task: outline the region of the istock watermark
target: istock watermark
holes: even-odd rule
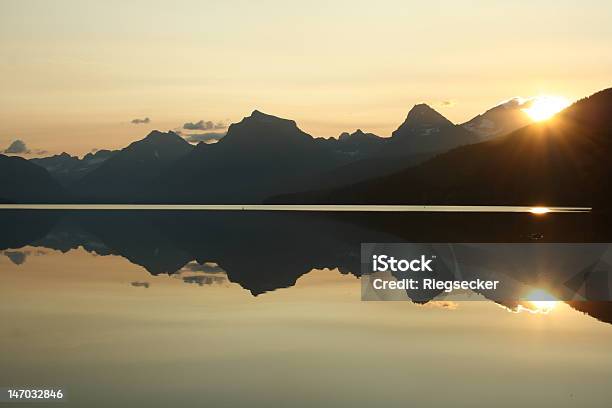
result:
[[[362,300],[406,300],[425,302],[453,294],[473,294],[466,299],[489,299],[502,302],[565,300],[596,301],[612,301],[612,244],[606,243],[406,243],[364,243],[361,248]]]

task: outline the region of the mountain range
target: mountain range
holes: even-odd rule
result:
[[[154,189],[157,178],[173,164],[178,160],[188,155],[195,148],[173,131],[165,133],[157,131],[153,131],[142,140],[131,143],[128,147],[116,152],[95,169],[89,172],[69,186],[69,191],[78,201],[95,202],[136,202]]]
[[[612,130],[610,123],[612,108],[612,87],[579,101],[547,121],[530,124],[507,135],[491,139],[487,141],[456,148],[418,165],[393,174],[333,189],[322,189],[300,194],[280,196],[270,199],[271,203],[400,204],[495,205],[552,205],[609,207],[612,202],[612,194],[607,187],[612,174],[612,165],[609,159],[612,154]]]
[[[0,155],[0,176],[5,181],[0,188],[0,202],[145,203],[367,203],[496,204],[553,202],[557,205],[607,202],[606,194],[595,193],[601,180],[607,176],[609,167],[603,157],[610,153],[605,117],[609,115],[612,90],[608,89],[579,102],[559,114],[557,119],[541,123],[531,123],[518,99],[507,101],[460,125],[454,124],[426,104],[415,105],[400,126],[387,138],[358,130],[332,138],[313,137],[300,129],[294,121],[269,115],[256,110],[241,121],[230,126],[226,135],[216,143],[192,145],[177,133],[155,131],[119,151],[102,150],[79,159],[66,153],[50,157],[27,160]]]
[[[116,151],[100,150],[93,153],[88,153],[81,159],[76,156],[72,156],[65,152],[60,154],[47,157],[29,159],[30,161],[44,168],[59,182],[65,187],[80,179],[90,172],[96,169],[106,160],[116,153]]]

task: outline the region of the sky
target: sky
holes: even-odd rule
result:
[[[314,136],[333,136],[359,128],[385,137],[398,127],[414,104],[425,102],[458,124],[513,96],[563,95],[572,101],[612,86],[612,2],[605,0],[451,1],[287,1],[112,1],[62,1],[0,0],[0,151],[18,139],[25,142],[31,154],[69,153],[82,155],[94,149],[122,147],[154,130],[180,129],[186,122],[211,121],[215,124],[235,123],[255,110],[295,120],[300,128]],[[135,118],[148,123],[131,123]]]

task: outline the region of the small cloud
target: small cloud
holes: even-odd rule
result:
[[[209,132],[211,133],[193,134],[187,134],[183,136],[185,140],[190,143],[197,143],[201,142],[208,143],[213,143],[217,142],[224,137],[227,133],[221,133]]]
[[[131,284],[130,285],[134,287],[139,287],[148,288],[150,287],[150,283],[145,281],[133,281],[129,283]]]
[[[438,308],[446,309],[451,310],[455,310],[459,307],[458,303],[457,303],[453,301],[439,300],[441,301],[431,301],[427,303],[424,305],[425,307]]]
[[[456,101],[452,100],[442,100],[434,103],[435,106],[443,107],[447,108],[451,108],[457,105]]]
[[[146,124],[151,122],[150,118],[148,117],[146,117],[142,119],[136,118],[131,120],[131,123],[134,124]]]
[[[183,125],[183,129],[190,130],[218,130],[227,128],[227,124],[221,121],[214,123],[216,122],[210,121],[200,120],[197,122],[188,122]]]
[[[182,277],[183,282],[190,284],[196,284],[199,286],[218,284],[223,284],[226,280],[226,278],[222,276],[194,275],[196,276],[190,276]]]
[[[193,272],[200,272],[212,274],[219,273],[226,273],[218,264],[211,262],[206,262],[202,264],[194,261],[185,265],[182,269],[186,271]]]
[[[9,146],[5,151],[4,149],[4,153],[15,154],[28,154],[31,152],[30,151],[27,147],[24,141],[20,140],[14,140]]]

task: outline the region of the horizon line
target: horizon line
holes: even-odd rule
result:
[[[446,212],[469,213],[529,213],[536,214],[559,213],[591,212],[593,207],[566,207],[532,206],[512,206],[456,205],[303,205],[297,204],[293,205],[277,204],[270,205],[266,204],[0,204],[0,210],[127,210],[136,211],[140,210],[179,211],[285,211],[308,212]]]

